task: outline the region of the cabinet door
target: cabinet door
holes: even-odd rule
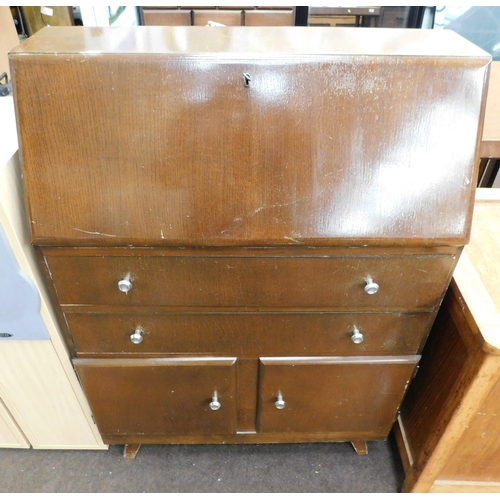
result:
[[[236,358],[192,358],[162,359],[75,359],[74,363],[87,396],[98,427],[103,436],[209,434],[228,434],[236,432],[235,393],[236,367]],[[210,407],[215,394],[221,407],[214,410]]]
[[[387,436],[395,419],[398,408],[420,355],[399,357],[308,357],[286,358],[260,358],[260,432],[344,432],[348,435],[379,439]]]

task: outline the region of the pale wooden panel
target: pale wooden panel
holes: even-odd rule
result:
[[[34,448],[96,448],[100,447],[79,402],[57,355],[50,341],[10,341],[1,343],[0,356],[0,383],[9,399],[22,417],[23,421],[20,425],[25,425],[31,442]]]
[[[0,383],[16,409],[8,404],[9,409],[24,432],[35,447],[60,448],[70,447],[87,448],[106,448],[93,421],[88,404],[74,372],[47,293],[30,241],[23,200],[19,156],[12,149],[12,142],[17,146],[12,98],[4,97],[0,102],[5,131],[0,143],[0,152],[10,148],[12,156],[0,164],[0,222],[20,267],[38,288],[41,298],[40,313],[50,333],[51,341],[5,341],[0,343]],[[14,132],[14,138],[8,134]]]
[[[19,44],[19,40],[9,6],[0,6],[0,74],[6,71],[10,78],[9,64],[7,55],[10,50]]]
[[[452,481],[436,480],[429,492],[434,493],[500,493],[500,482],[489,482],[467,481]]]
[[[500,61],[495,61],[491,63],[491,70],[489,84],[489,89],[487,99],[483,133],[483,141],[481,147],[481,157],[500,157]]]
[[[1,400],[0,401],[0,448],[4,447],[13,448],[29,448],[30,445],[12,417],[10,413]]]
[[[500,189],[477,189],[470,243],[466,246],[454,272],[454,278],[475,321],[485,341],[493,347],[500,350],[500,290],[498,286],[500,279],[500,266],[498,265],[500,252]]]

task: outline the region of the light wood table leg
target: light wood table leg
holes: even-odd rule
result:
[[[351,443],[355,450],[358,455],[366,455],[368,454],[367,443],[366,441],[351,441]]]
[[[124,448],[124,451],[123,456],[126,458],[134,459],[136,456],[139,450],[141,445],[139,444],[126,444]]]

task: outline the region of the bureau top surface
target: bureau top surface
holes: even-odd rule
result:
[[[226,58],[287,56],[370,55],[393,56],[454,57],[476,57],[489,60],[489,54],[451,31],[382,29],[372,30],[361,30],[354,28],[341,28],[275,27],[120,27],[104,28],[82,27],[52,27],[43,29],[12,50],[11,54],[56,54],[73,53],[96,54],[184,54],[206,56],[215,55]]]

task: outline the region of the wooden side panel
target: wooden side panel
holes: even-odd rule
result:
[[[95,257],[63,256],[47,256],[47,260],[61,304],[112,305],[130,306],[141,305],[158,305],[204,307],[289,307],[368,308],[431,309],[440,303],[456,260],[451,256],[421,256],[417,257],[292,259],[286,258],[173,258],[148,257],[146,252],[143,257],[106,257],[104,253]],[[378,293],[368,295],[364,289],[368,276],[380,286]],[[118,289],[118,282],[128,276],[133,286],[127,294]]]
[[[417,376],[410,386],[401,409],[401,419],[403,423],[409,448],[414,461],[415,467],[419,468],[423,466],[436,447],[454,413],[460,405],[460,399],[467,387],[468,380],[464,378],[464,372],[471,359],[467,346],[462,339],[455,323],[448,309],[453,297],[449,291],[439,312],[429,337],[422,353],[422,358]]]
[[[259,427],[261,432],[307,432],[344,431],[345,435],[363,432],[368,437],[379,439],[386,437],[392,426],[400,403],[418,360],[418,355],[398,358],[261,358],[260,377],[260,416]],[[280,394],[287,406],[279,410],[275,405]]]
[[[460,452],[455,454],[446,464],[439,474],[439,479],[445,481],[463,481],[496,482],[500,485],[500,442],[498,438],[500,434],[500,379],[493,386],[492,390],[478,407],[476,413],[457,441],[456,448]],[[500,373],[500,359],[498,359],[498,368],[496,374]],[[500,488],[496,491],[500,492]]]
[[[236,367],[235,358],[189,359],[157,359],[91,360],[82,358],[73,360],[86,393],[98,426],[102,434],[120,436],[143,434],[165,435],[188,434],[228,434],[236,432]],[[216,392],[221,406],[218,410],[211,410],[209,406]]]
[[[190,57],[168,54],[72,54],[12,55],[25,178],[33,239],[36,244],[103,245],[205,245],[376,244],[381,242],[464,245],[468,236],[476,174],[474,165],[487,60],[445,57],[330,56],[292,55],[257,56],[242,63],[240,54],[218,54]],[[247,28],[253,31],[232,31],[225,44],[239,43],[236,33],[245,34],[253,47],[263,44],[252,40],[263,28]],[[292,48],[301,42],[295,39],[278,41]],[[251,85],[245,86],[243,73],[251,75]],[[283,36],[295,37],[303,31],[285,32]],[[79,103],[68,113],[66,102]],[[129,38],[132,48],[141,41]]]

